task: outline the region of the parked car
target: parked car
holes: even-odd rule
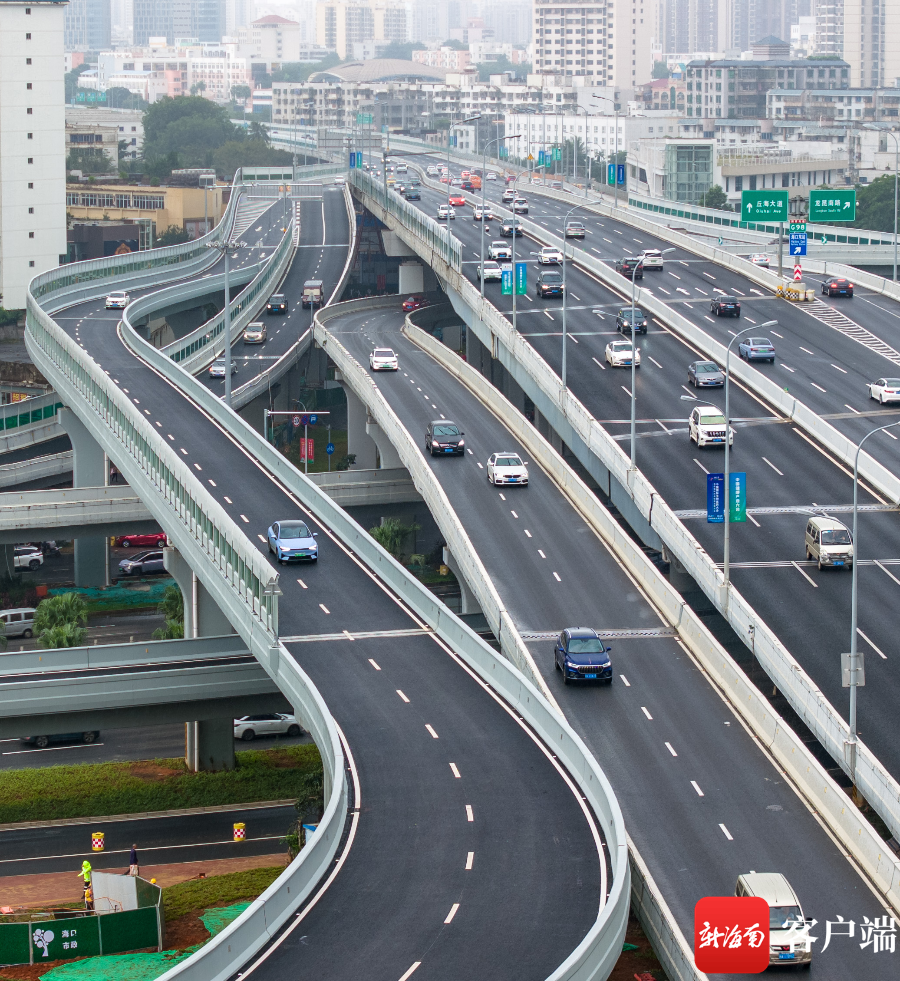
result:
[[[536,284],[536,293],[538,297],[543,298],[549,296],[562,296],[564,292],[564,288],[562,274],[557,270],[541,269],[538,274]]]
[[[879,378],[874,382],[867,385],[870,398],[878,400],[883,404],[890,402],[896,402],[900,401],[900,378]]]
[[[518,454],[511,452],[501,452],[492,454],[487,463],[487,480],[494,485],[511,485],[528,486],[528,472],[526,464],[522,461]]]
[[[554,652],[555,669],[562,672],[563,681],[566,685],[573,681],[596,681],[611,684],[613,679],[612,665],[609,655],[611,648],[605,645],[597,632],[590,628],[566,628],[561,632],[556,640]]]
[[[121,560],[119,564],[120,573],[124,576],[139,576],[152,574],[166,573],[163,551],[149,551],[133,557]]]
[[[772,343],[768,338],[758,337],[749,337],[741,340],[739,344],[739,356],[747,360],[763,360],[773,363],[775,359],[775,349]]]
[[[148,534],[129,534],[121,536],[117,536],[114,541],[116,546],[125,548],[136,547],[150,548],[154,547],[161,550],[169,545],[167,535],[163,532],[155,532]]]
[[[664,258],[662,252],[658,249],[645,249],[639,257],[643,265],[644,269],[662,271],[664,266]]]
[[[566,223],[565,230],[565,238],[585,238],[586,230],[582,222],[578,221],[570,221]]]
[[[805,537],[805,548],[806,560],[816,560],[820,571],[824,566],[837,567],[853,567],[853,545],[851,533],[841,522],[827,516],[814,516],[808,520]]]
[[[399,370],[399,362],[396,354],[391,348],[375,348],[370,355],[370,368],[374,371],[395,371]]]
[[[735,890],[735,897],[758,897],[764,899],[769,907],[769,965],[798,965],[804,968],[810,968],[812,957],[811,940],[808,930],[814,921],[806,919],[797,896],[782,873],[751,872],[739,875]]]
[[[491,260],[511,260],[512,256],[512,251],[511,246],[502,241],[492,241],[487,252]]]
[[[316,562],[318,557],[317,539],[317,533],[311,533],[306,523],[301,520],[285,520],[274,522],[267,531],[267,540],[269,552],[274,553],[279,564],[283,564],[292,560]]]
[[[718,296],[710,300],[710,310],[717,316],[727,315],[729,316],[740,317],[741,308],[739,299],[733,296]]]
[[[766,254],[754,254],[750,256],[750,262],[762,268],[768,269],[770,264],[769,256]]]
[[[834,278],[824,281],[821,285],[821,293],[830,297],[835,296],[847,296],[852,298],[854,289],[853,283],[844,278]]]
[[[105,305],[106,309],[124,309],[130,302],[130,297],[128,293],[124,291],[116,291],[109,294],[106,298]]]
[[[428,299],[422,294],[415,294],[410,296],[403,302],[402,307],[403,311],[407,312],[411,312],[430,305]]]
[[[516,198],[513,203],[513,212],[517,214],[528,214],[529,208],[527,200],[523,198]]]
[[[243,337],[244,343],[249,344],[260,344],[265,342],[267,338],[267,328],[263,322],[250,322],[244,330]]]
[[[689,437],[691,441],[696,442],[698,447],[703,447],[709,445],[724,445],[726,436],[726,420],[720,410],[713,406],[697,406],[693,410],[689,419]],[[733,445],[733,429],[728,427],[729,446]]]
[[[640,333],[647,334],[648,320],[641,308],[635,306],[632,317],[632,307],[628,307],[618,310],[616,318],[616,328],[619,333]]]
[[[208,372],[209,378],[225,378],[226,363],[224,358],[218,358],[210,365]],[[235,363],[232,359],[230,372],[232,376],[238,371]]]
[[[502,270],[500,264],[495,261],[485,260],[483,267],[483,277],[485,282],[498,281],[502,281]],[[480,266],[476,271],[476,276],[480,281],[482,277],[482,269]]]
[[[19,637],[29,638],[33,636],[35,608],[14,608],[0,611],[0,621],[3,625],[4,631],[4,636],[8,638]]]
[[[467,204],[466,199],[463,195],[459,194],[451,194],[449,198],[449,205],[456,207],[463,207]]]
[[[706,361],[697,361],[688,366],[688,382],[695,387],[723,387],[725,378],[724,373],[714,362]]]
[[[94,743],[100,738],[100,732],[96,730],[87,731],[19,737],[21,743],[34,746],[39,749],[47,747],[50,743],[73,742],[81,742],[89,745]]]
[[[283,314],[287,313],[288,307],[286,297],[282,294],[273,294],[266,303],[266,314]]]
[[[541,248],[538,257],[538,262],[543,265],[556,264],[562,263],[563,259],[562,252],[554,247],[545,246]]]
[[[510,219],[502,222],[500,229],[500,234],[505,237],[521,237],[524,233],[521,223],[515,219]]]
[[[628,278],[643,279],[643,265],[640,259],[635,257],[625,257],[620,260],[616,260],[615,270]]]
[[[636,368],[640,367],[641,361],[640,348],[635,348],[632,341],[616,340],[608,343],[606,347],[605,356],[606,361],[613,367],[631,367],[633,357]]]
[[[464,434],[455,423],[449,420],[443,419],[428,423],[425,436],[425,450],[432,455],[464,455],[465,449]]]
[[[14,568],[17,570],[28,570],[34,572],[44,564],[44,557],[40,548],[32,545],[16,545],[14,551]]]
[[[258,736],[288,735],[293,737],[301,735],[303,731],[294,715],[279,713],[263,713],[265,714],[250,715],[234,720],[233,737],[245,741],[251,741]]]
[[[303,291],[301,295],[301,306],[304,308],[320,307],[324,302],[325,297],[324,292],[324,284],[322,280],[316,279],[312,279],[304,282]]]

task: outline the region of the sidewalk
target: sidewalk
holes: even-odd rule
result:
[[[77,869],[73,866],[72,872],[0,877],[0,906],[46,906],[80,901],[82,897],[81,881],[77,875]],[[202,872],[210,876],[264,867],[287,864],[287,853],[282,849],[267,855],[248,856],[202,862],[194,862],[149,866],[141,865],[141,876],[147,879],[155,878],[160,886],[165,887],[197,877]]]

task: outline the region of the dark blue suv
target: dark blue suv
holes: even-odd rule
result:
[[[590,628],[565,628],[557,638],[554,655],[556,669],[562,672],[564,685],[574,681],[599,681],[611,685],[613,676],[611,661],[609,657],[610,647],[606,647],[596,631]]]

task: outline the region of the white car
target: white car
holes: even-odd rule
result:
[[[502,280],[502,270],[500,264],[495,261],[485,260],[483,267],[483,277],[485,282]],[[481,279],[482,275],[482,271],[480,267],[476,272],[477,278]]]
[[[513,212],[517,214],[528,214],[529,209],[527,200],[523,198],[516,198],[513,203]]]
[[[487,172],[485,179],[488,181],[497,181],[497,174],[493,172]]]
[[[44,562],[44,557],[39,547],[28,545],[20,545],[15,547],[14,552],[14,567],[16,570],[23,569],[27,569],[31,571],[36,571]]]
[[[442,220],[455,219],[456,215],[455,209],[451,206],[445,205],[440,205],[437,210],[437,220]]]
[[[128,293],[124,291],[117,291],[109,294],[106,298],[105,305],[106,309],[124,309],[130,302],[130,297]]]
[[[880,378],[867,386],[870,398],[878,400],[883,404],[890,402],[900,402],[900,378]]]
[[[664,263],[662,252],[657,249],[646,249],[640,255],[641,262],[645,270],[658,270],[662,271]]]
[[[517,453],[507,451],[492,454],[487,463],[487,479],[494,485],[503,485],[514,484],[528,486],[528,469]]]
[[[543,265],[556,264],[562,263],[563,259],[562,253],[554,247],[541,247],[538,257],[539,263]]]
[[[243,339],[246,344],[260,344],[265,342],[267,338],[267,330],[266,325],[262,322],[250,322],[244,330]]]
[[[768,254],[755,254],[750,256],[750,262],[760,267],[768,269],[770,262]]]
[[[489,258],[493,260],[512,260],[512,247],[502,240],[497,241],[492,241],[489,247],[488,252]]]
[[[392,349],[386,348],[376,348],[370,355],[370,370],[377,371],[385,370],[390,371],[395,371],[399,370],[399,364],[397,355]]]
[[[346,183],[346,179],[342,176],[335,177],[333,182],[334,186],[344,186]]]
[[[233,728],[234,738],[246,741],[251,741],[258,736],[280,735],[297,736],[302,734],[303,730],[293,715],[281,713],[266,713],[247,716],[233,720]]]
[[[426,169],[426,174],[430,176],[437,176],[439,172],[437,166],[433,165],[429,165]]]
[[[516,192],[510,188],[508,188],[503,191],[502,196],[502,203],[508,203],[513,202],[516,198]]]
[[[724,415],[716,408],[712,406],[699,406],[694,408],[689,419],[689,426],[690,440],[696,442],[699,448],[709,445],[725,445],[726,422]],[[733,429],[728,426],[728,434],[729,446],[733,445]]]
[[[225,378],[225,367],[226,363],[224,358],[218,358],[210,365],[208,374],[210,378]],[[231,363],[231,375],[235,374],[237,370],[236,364],[233,360]]]
[[[613,367],[630,367],[632,362],[632,357],[634,355],[635,367],[639,367],[641,363],[641,355],[640,348],[633,348],[632,341],[620,340],[609,342],[606,347],[605,358],[608,363]]]
[[[479,204],[473,207],[473,220],[479,221],[481,220],[490,221],[494,217],[489,207],[485,206],[483,209]]]

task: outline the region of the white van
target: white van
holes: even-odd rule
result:
[[[826,566],[837,567],[852,567],[853,559],[853,548],[851,532],[841,522],[826,516],[809,518],[806,528],[805,549],[807,560],[817,560],[819,570]]]
[[[770,911],[769,935],[770,951],[770,965],[797,965],[810,968],[812,955],[807,924],[813,921],[806,921],[797,896],[783,874],[750,872],[738,876],[735,892],[737,897],[757,897],[766,900]]]
[[[0,621],[4,626],[4,633],[7,638],[16,637],[28,638],[33,637],[35,608],[16,608],[0,611]]]

